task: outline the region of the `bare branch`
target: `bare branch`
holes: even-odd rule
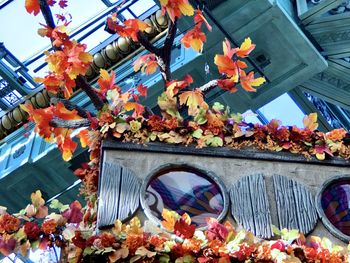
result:
[[[170,63],[172,46],[173,46],[174,40],[176,36],[177,26],[177,20],[176,18],[174,22],[173,23],[170,19],[169,23],[167,35],[165,40],[164,45],[162,49],[162,57]]]
[[[56,27],[51,11],[49,6],[48,5],[46,0],[39,0],[39,3],[41,11],[44,17],[45,21],[47,25],[48,26],[53,29]]]
[[[50,121],[50,126],[56,128],[66,128],[75,129],[84,127],[88,127],[90,126],[90,122],[88,119],[74,120],[63,120],[58,118],[54,118],[54,119]]]
[[[88,118],[88,114],[89,115],[94,117],[95,115],[94,113],[90,112],[79,106],[75,104],[68,100],[54,97],[50,99],[50,103],[53,104],[63,103],[64,107],[71,111],[74,110],[76,110],[79,116],[84,118]]]
[[[205,93],[208,92],[214,88],[217,87],[218,83],[218,81],[219,80],[216,79],[212,80],[203,85],[199,88],[201,91]]]
[[[154,55],[159,56],[161,52],[161,50],[153,45],[149,40],[145,34],[140,31],[137,34],[138,40],[141,45],[148,51],[151,53],[156,54]]]
[[[102,100],[94,90],[92,86],[88,83],[85,77],[81,75],[80,75],[75,79],[77,87],[81,89],[88,95],[96,109],[99,110],[103,109],[104,103]]]

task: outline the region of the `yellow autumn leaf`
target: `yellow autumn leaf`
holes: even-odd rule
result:
[[[162,226],[167,230],[172,232],[173,230],[174,232],[174,227],[175,223],[180,216],[179,215],[177,212],[166,209],[163,209],[162,216],[164,220],[162,222]]]
[[[307,128],[312,131],[317,129],[318,128],[317,117],[317,113],[310,113],[310,114],[304,117],[303,120],[304,127]]]

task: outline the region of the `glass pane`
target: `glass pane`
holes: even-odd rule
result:
[[[343,179],[339,179],[329,184],[326,188],[321,194],[321,205],[326,217],[335,228],[339,230],[344,234],[350,236],[350,215],[349,211],[350,203],[350,178],[345,178]]]
[[[291,98],[287,93],[282,95],[259,109],[262,114],[269,120],[276,119],[282,121],[282,125],[291,126],[295,125],[299,127],[303,127],[303,123],[302,121],[305,114],[301,110]]]
[[[148,10],[149,9],[155,5],[155,2],[152,0],[141,0],[143,1],[138,1],[134,4],[130,6],[131,11],[138,17]]]
[[[168,169],[154,176],[149,183],[146,192],[146,202],[154,216],[161,220],[162,219],[161,215],[164,208],[175,211],[181,215],[186,212],[190,215],[193,223],[200,227],[206,225],[206,219],[210,217],[217,218],[224,209],[224,200],[219,186],[207,175],[195,169],[186,168]]]
[[[49,39],[40,37],[37,33],[37,29],[41,27],[38,23],[44,23],[44,20],[41,14],[34,16],[27,13],[24,7],[24,1],[13,1],[0,11],[0,25],[11,25],[9,26],[1,26],[0,29],[1,40],[9,50],[12,53],[21,61],[31,57],[50,45]],[[88,4],[85,0],[68,1],[68,9],[73,17],[72,23],[68,26],[72,29],[77,27],[99,13],[107,7],[99,0],[90,0]],[[54,14],[61,13],[66,14],[66,9],[52,8],[52,13]]]

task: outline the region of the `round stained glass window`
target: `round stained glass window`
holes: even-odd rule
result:
[[[193,223],[200,227],[206,226],[206,218],[212,217],[221,219],[226,215],[228,204],[228,197],[221,181],[214,175],[195,168],[184,165],[170,165],[160,169],[147,178],[142,188],[141,199],[142,204],[148,217],[162,221],[162,212],[164,208],[174,211],[180,214],[186,213],[190,215]]]
[[[321,218],[326,227],[330,230],[330,232],[339,238],[347,242],[350,241],[350,176],[338,176],[326,182],[317,196],[318,200],[318,204],[317,208]]]

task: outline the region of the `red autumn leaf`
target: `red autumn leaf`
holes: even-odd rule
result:
[[[206,40],[206,35],[201,31],[200,26],[197,25],[192,29],[186,32],[184,36],[181,39],[181,43],[187,48],[193,47],[192,48],[192,49],[198,52],[202,52],[203,48],[203,44]]]
[[[229,91],[231,93],[235,93],[238,89],[236,87],[236,82],[232,81],[234,80],[228,79],[221,79],[219,80],[218,81],[218,85],[221,89]]]
[[[133,63],[135,73],[141,69],[142,74],[143,73],[145,73],[148,75],[152,74],[157,70],[158,64],[156,60],[156,58],[154,54],[149,54],[141,56]]]
[[[46,1],[49,6],[54,6],[56,3],[56,1],[54,0],[48,0]]]
[[[194,10],[192,6],[190,4],[188,0],[160,0],[160,2],[162,9],[162,14],[164,15],[166,11],[173,22],[176,18],[180,18],[182,15],[191,16],[194,14]]]
[[[246,73],[243,71],[241,71],[240,74],[240,82],[242,86],[242,88],[246,90],[248,92],[255,92],[256,90],[256,89],[252,87],[257,87],[261,85],[265,82],[265,78],[263,77],[254,78],[254,72],[250,72],[247,76]]]
[[[69,1],[65,0],[60,0],[59,3],[58,3],[61,8],[63,8],[67,7],[67,2]]]
[[[32,13],[33,13],[35,17],[40,11],[40,9],[39,0],[25,0],[25,7],[27,11],[29,14]]]
[[[184,213],[175,223],[174,228],[174,233],[178,236],[182,238],[186,238],[188,239],[193,237],[196,227],[194,224],[191,224],[191,221],[188,215],[188,214]]]
[[[137,91],[139,92],[140,96],[146,97],[147,95],[148,87],[142,84],[141,84],[137,86]]]
[[[212,27],[211,26],[208,22],[206,18],[204,16],[201,10],[197,9],[198,10],[195,10],[194,20],[195,24],[201,26],[202,23],[204,22],[206,26],[209,31],[212,31]]]

